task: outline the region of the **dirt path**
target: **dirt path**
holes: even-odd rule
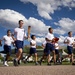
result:
[[[0,67],[0,75],[75,75],[75,66],[69,65],[63,65],[65,66],[61,65],[59,66],[25,66],[13,67],[15,66],[7,67]]]

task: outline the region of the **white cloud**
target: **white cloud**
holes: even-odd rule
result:
[[[41,2],[38,4],[38,8],[37,9],[40,16],[45,18],[48,19],[52,19],[50,15],[49,16],[50,9],[52,12],[50,13],[53,13],[53,10],[49,4],[45,4]]]
[[[31,33],[37,35],[35,36],[40,36],[42,37],[37,37],[37,42],[42,43],[44,40],[43,36],[44,37],[46,36],[44,35],[48,32],[48,28],[51,26],[48,26],[43,22],[42,21],[35,18],[31,17],[28,19],[24,18],[26,17],[24,16],[20,13],[13,10],[7,9],[3,10],[2,8],[0,11],[0,26],[9,27],[10,29],[13,28],[18,27],[18,20],[23,19],[25,22],[24,28],[27,30],[28,25],[31,25]],[[68,33],[66,32],[73,30],[71,31],[75,32],[75,20],[72,20],[68,18],[62,18],[62,19],[57,22],[59,23],[53,23],[58,26],[60,27],[55,29],[54,28],[54,33],[57,34],[61,35],[60,36],[66,33]],[[63,37],[59,37],[60,39],[61,44],[62,42],[64,37],[62,36]]]
[[[4,9],[0,9],[0,26],[3,26],[11,29],[12,28],[18,27],[18,22],[20,19],[24,20],[25,24],[24,23],[24,27],[27,31],[27,28],[30,24],[31,26],[31,33],[39,36],[44,36],[47,32],[47,31],[50,26],[48,26],[42,22],[42,21],[35,18],[31,17],[28,19],[24,18],[26,17],[24,16],[20,13],[13,10],[8,9],[2,10]]]
[[[27,25],[31,25],[31,32],[34,34],[39,36],[43,36],[47,33],[48,29],[50,26],[46,26],[41,20],[36,19],[32,17],[31,16],[28,20]]]
[[[59,41],[61,43],[63,43],[65,39],[65,37],[63,36],[58,37],[60,38]]]
[[[65,34],[66,34],[70,31],[73,31],[71,32],[75,33],[75,20],[73,20],[69,18],[62,18],[62,19],[58,21],[58,23],[55,22],[54,24],[57,25],[58,28],[54,29],[54,33],[57,34],[59,34],[59,39],[60,37],[59,44],[63,46],[65,44],[63,42],[66,37],[67,36],[61,36]],[[75,39],[75,36],[74,37]]]
[[[64,45],[64,41],[66,37],[67,36],[63,37],[65,36],[60,36],[59,39],[59,46],[64,46],[65,44]]]
[[[38,43],[43,43],[45,40],[45,38],[41,37],[42,38],[38,37],[36,39],[37,44]]]
[[[37,10],[40,16],[45,18],[46,19],[52,19],[51,14],[53,14],[55,10],[59,10],[59,7],[61,10],[61,6],[68,7],[70,8],[68,9],[71,9],[75,7],[75,0],[19,0],[22,2],[27,3],[25,2],[30,2],[35,5],[37,6]]]
[[[75,0],[62,0],[62,4],[65,6],[70,7],[75,7]]]
[[[66,32],[61,28],[56,28],[55,30],[54,28],[54,33],[60,35],[64,35]]]
[[[18,12],[14,11],[15,10],[5,9],[6,10],[0,9],[0,25],[8,28],[13,28],[18,26],[18,20],[22,19],[23,20],[26,22],[27,20],[23,15]]]
[[[56,28],[55,31],[59,33],[57,34],[64,34],[69,32],[67,31],[73,31],[75,34],[75,20],[71,20],[70,18],[62,18],[62,19],[57,22],[59,23],[54,23],[54,24],[59,26],[59,28]]]

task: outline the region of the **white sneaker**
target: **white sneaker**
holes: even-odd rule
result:
[[[7,61],[6,61],[3,63],[5,64],[3,65],[8,67],[9,65],[8,66]]]

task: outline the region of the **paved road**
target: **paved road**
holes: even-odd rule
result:
[[[16,67],[12,66],[8,67],[0,67],[0,75],[75,75],[75,66],[69,65],[63,65],[65,66],[61,65],[57,65],[59,66],[22,66]]]

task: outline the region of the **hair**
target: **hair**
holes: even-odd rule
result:
[[[36,35],[31,35],[31,39],[34,39],[32,38]]]
[[[69,35],[72,31],[69,31],[68,34]]]
[[[52,28],[51,27],[47,30],[50,31]]]
[[[11,32],[11,30],[7,30],[7,33]]]
[[[19,25],[21,21],[22,21],[24,20],[19,20],[18,24],[19,22]]]

